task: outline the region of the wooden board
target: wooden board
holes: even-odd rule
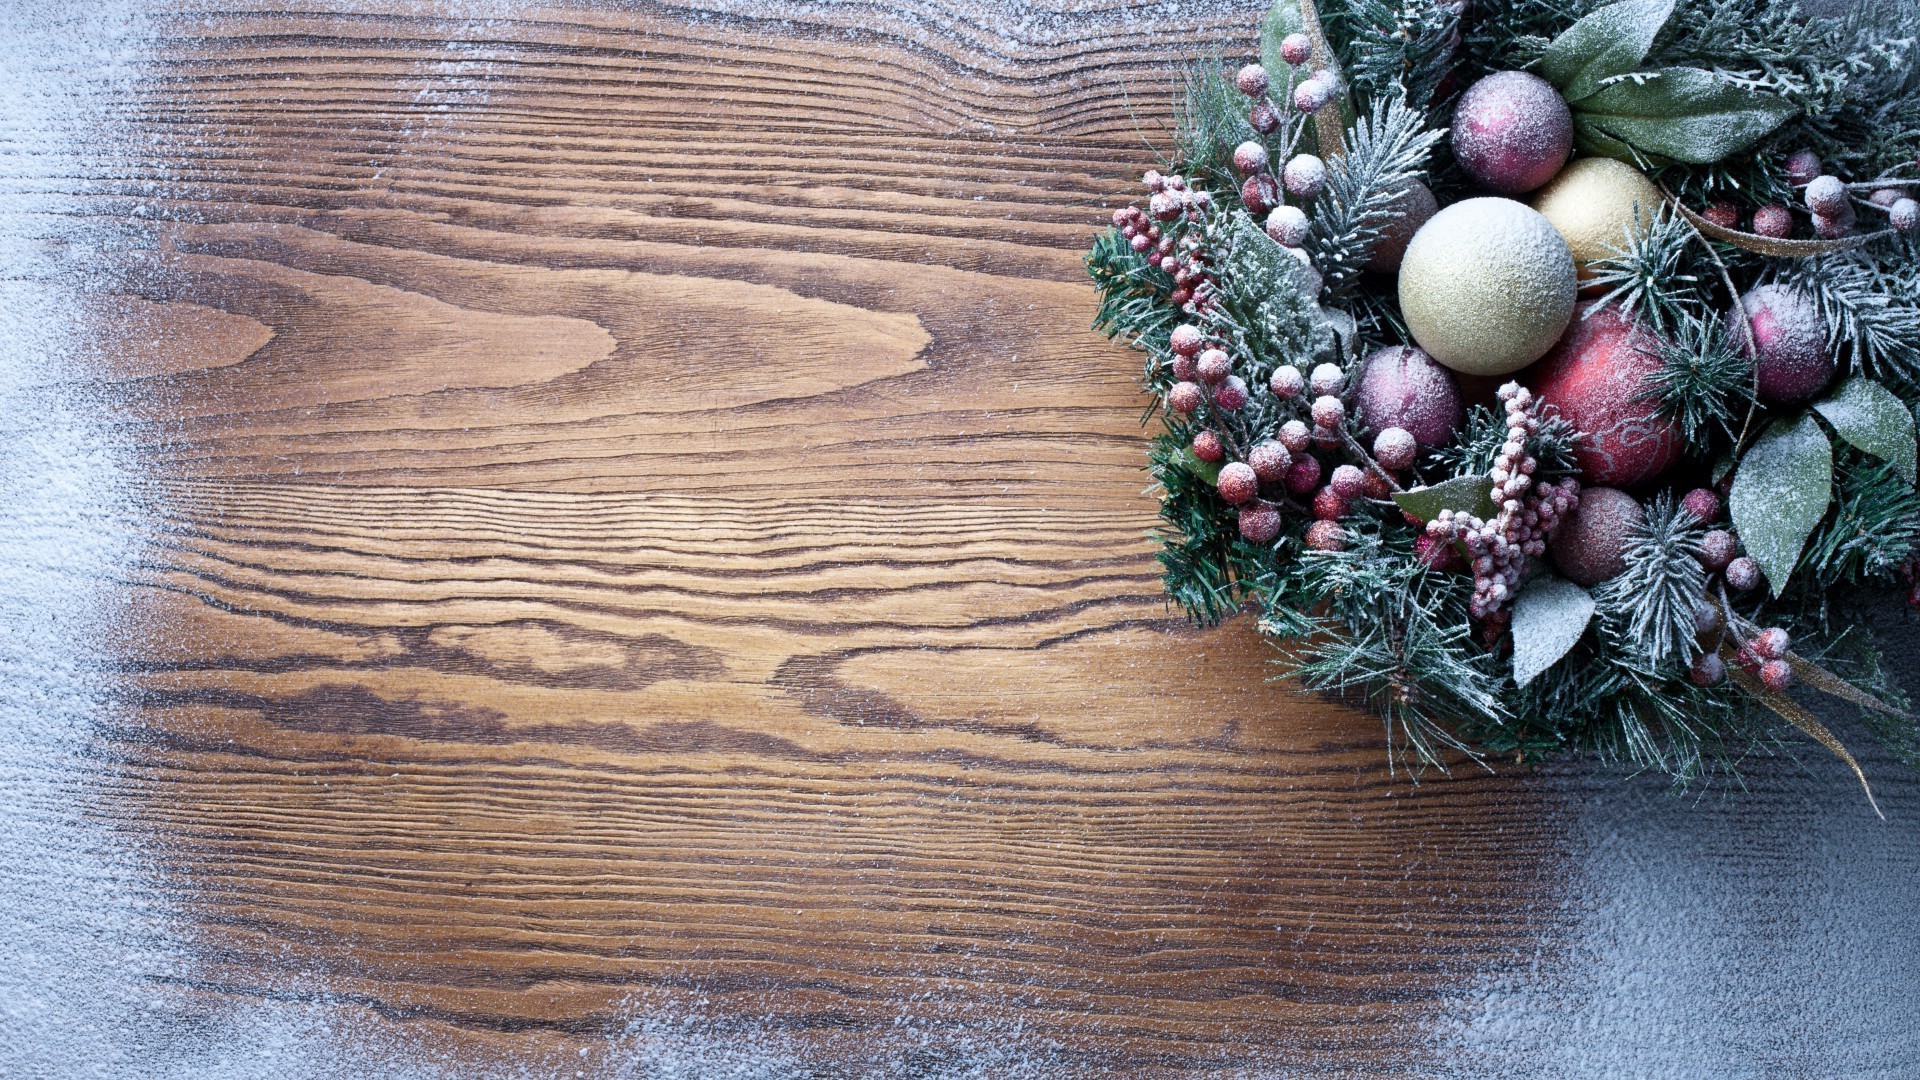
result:
[[[1387,770],[1376,720],[1282,686],[1245,624],[1198,633],[1170,614],[1157,586],[1134,356],[1094,337],[1080,253],[1164,135],[1172,61],[1249,42],[1259,5],[1231,3],[1144,17],[1118,3],[1030,8],[620,4],[468,10],[451,3],[303,12],[227,7],[156,22],[157,50],[118,121],[150,135],[152,151],[96,187],[86,211],[133,221],[83,299],[90,361],[141,474],[150,546],[128,588],[135,630],[113,644],[136,707],[116,736],[115,812],[156,829],[171,900],[194,913],[204,965],[190,988],[214,1003],[325,993],[425,1046],[528,1060],[602,1054],[644,1015],[826,1072],[1015,1061],[1058,1071],[1412,1066],[1438,1007],[1541,933],[1534,901],[1562,843],[1556,806],[1523,779],[1473,773],[1416,786]]]

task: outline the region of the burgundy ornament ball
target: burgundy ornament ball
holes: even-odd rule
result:
[[[1412,346],[1388,346],[1368,356],[1353,395],[1358,423],[1364,431],[1377,432],[1396,427],[1407,430],[1421,446],[1439,446],[1449,441],[1465,419],[1455,375],[1423,350]]]
[[[1790,286],[1776,284],[1758,287],[1742,298],[1753,332],[1759,396],[1772,403],[1794,403],[1810,399],[1832,380],[1837,364],[1827,345],[1825,324],[1812,297]],[[1746,336],[1735,332],[1732,338],[1746,349]]]
[[[1594,587],[1626,570],[1625,549],[1629,535],[1645,523],[1645,511],[1630,495],[1611,487],[1589,487],[1581,490],[1578,505],[1561,526],[1553,540],[1551,549],[1555,563],[1566,577],[1585,587]]]
[[[1554,409],[1582,435],[1575,452],[1584,482],[1595,485],[1628,487],[1648,481],[1673,465],[1683,446],[1678,427],[1660,417],[1657,403],[1643,399],[1646,376],[1662,368],[1659,339],[1611,308],[1574,320],[1565,338],[1531,371],[1527,383],[1547,408]]]
[[[1572,148],[1572,117],[1568,105],[1555,88],[1539,76],[1507,70],[1484,77],[1463,93],[1453,115],[1452,144],[1457,159],[1465,171],[1482,185],[1500,194],[1515,195],[1535,190],[1550,181],[1568,161]]]
[[[1437,201],[1430,188],[1415,179],[1400,194],[1390,208],[1399,216],[1385,225],[1370,249],[1365,268],[1376,273],[1391,273],[1397,270],[1415,233],[1439,211]]]

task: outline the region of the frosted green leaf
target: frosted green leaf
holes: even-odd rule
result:
[[[1831,396],[1814,404],[1813,408],[1829,422],[1840,437],[1858,449],[1886,461],[1911,485],[1916,482],[1916,436],[1914,416],[1899,398],[1880,384],[1869,379],[1857,377],[1850,380]]]
[[[1544,574],[1525,586],[1515,599],[1512,610],[1513,675],[1516,685],[1523,687],[1566,655],[1580,639],[1592,619],[1597,605],[1588,591],[1573,582]]]
[[[1613,82],[1577,103],[1575,113],[1589,125],[1644,152],[1696,164],[1709,164],[1754,145],[1799,110],[1782,98],[1746,89],[1713,73],[1693,68],[1666,68]]]
[[[1222,467],[1222,463],[1207,462],[1197,456],[1190,447],[1181,449],[1177,462],[1209,485],[1217,484]]]
[[[1645,58],[1659,32],[1672,15],[1676,0],[1625,0],[1590,13],[1555,38],[1542,57],[1540,69],[1544,78],[1558,88],[1569,102],[1576,102],[1594,93],[1603,80],[1633,71]]]
[[[1467,476],[1408,492],[1397,493],[1393,497],[1400,508],[1425,522],[1433,521],[1443,509],[1472,515],[1485,520],[1492,518],[1498,509],[1492,499],[1492,481],[1485,476]]]
[[[1808,537],[1824,515],[1831,499],[1832,454],[1830,441],[1810,412],[1796,418],[1775,420],[1744,455],[1735,473],[1729,500],[1732,519],[1743,544],[1762,569],[1776,597],[1783,591]]]

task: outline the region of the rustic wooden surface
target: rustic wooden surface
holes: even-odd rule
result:
[[[1118,2],[1057,14],[939,1],[896,10],[856,5],[353,6],[329,13],[225,6],[172,19],[123,121],[151,135],[146,154],[94,192],[96,212],[133,221],[86,305],[90,355],[144,473],[154,525],[118,662],[136,692],[113,794],[164,838],[174,899],[196,914],[208,964],[189,989],[215,1003],[269,997],[298,977],[425,1043],[522,1056],[592,1049],[645,1013],[765,1037],[819,1069],[966,1062],[998,1045],[1065,1071],[1408,1063],[1446,996],[1531,937],[1528,896],[1558,841],[1530,787],[1473,773],[1416,788],[1386,771],[1375,720],[1279,687],[1248,627],[1189,631],[1162,603],[1151,555],[1134,357],[1093,337],[1079,254],[1163,134],[1171,61],[1249,38],[1258,4],[1223,4],[1135,18]]]

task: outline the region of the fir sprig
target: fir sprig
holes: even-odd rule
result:
[[[1719,436],[1731,442],[1737,419],[1744,416],[1752,399],[1752,362],[1735,343],[1719,315],[1709,312],[1701,317],[1681,322],[1674,336],[1660,341],[1661,367],[1644,378],[1641,399],[1656,402],[1660,415],[1675,424],[1687,446],[1705,445]]]
[[[1465,5],[1457,0],[1346,0],[1338,4],[1329,4],[1323,14],[1329,36],[1343,42],[1342,64],[1351,83],[1369,100],[1404,100],[1410,107],[1426,112],[1430,122],[1444,123],[1446,101],[1438,93],[1452,73]]]
[[[1812,535],[1804,551],[1796,574],[1808,574],[1824,587],[1869,580],[1892,582],[1897,571],[1920,554],[1920,494],[1887,463],[1874,461],[1848,451],[1836,478],[1835,508]]]
[[[1324,279],[1328,300],[1337,300],[1356,287],[1373,246],[1386,228],[1404,212],[1396,208],[1408,187],[1422,176],[1432,148],[1446,132],[1427,128],[1421,113],[1398,100],[1379,102],[1371,114],[1354,124],[1346,154],[1328,164],[1326,187],[1317,200],[1306,248]]]
[[[1625,571],[1600,585],[1594,595],[1604,629],[1618,638],[1626,650],[1645,659],[1647,667],[1673,677],[1676,660],[1691,660],[1696,629],[1696,609],[1706,598],[1706,575],[1700,561],[1703,527],[1691,513],[1679,507],[1670,491],[1650,499],[1643,520],[1628,532],[1624,545]]]
[[[1677,214],[1659,214],[1656,207],[1635,208],[1646,216],[1657,215],[1650,226],[1628,232],[1623,246],[1608,245],[1613,254],[1592,264],[1592,287],[1604,291],[1598,302],[1585,313],[1589,315],[1612,305],[1628,316],[1639,320],[1664,337],[1677,328],[1702,319],[1707,312],[1702,297],[1704,283],[1711,279],[1702,270],[1693,227]]]
[[[1827,254],[1779,266],[1777,278],[1804,290],[1814,298],[1827,325],[1829,344],[1840,355],[1852,358],[1854,369],[1913,391],[1920,390],[1920,264],[1909,241],[1901,241],[1897,258],[1881,259],[1870,250]]]

